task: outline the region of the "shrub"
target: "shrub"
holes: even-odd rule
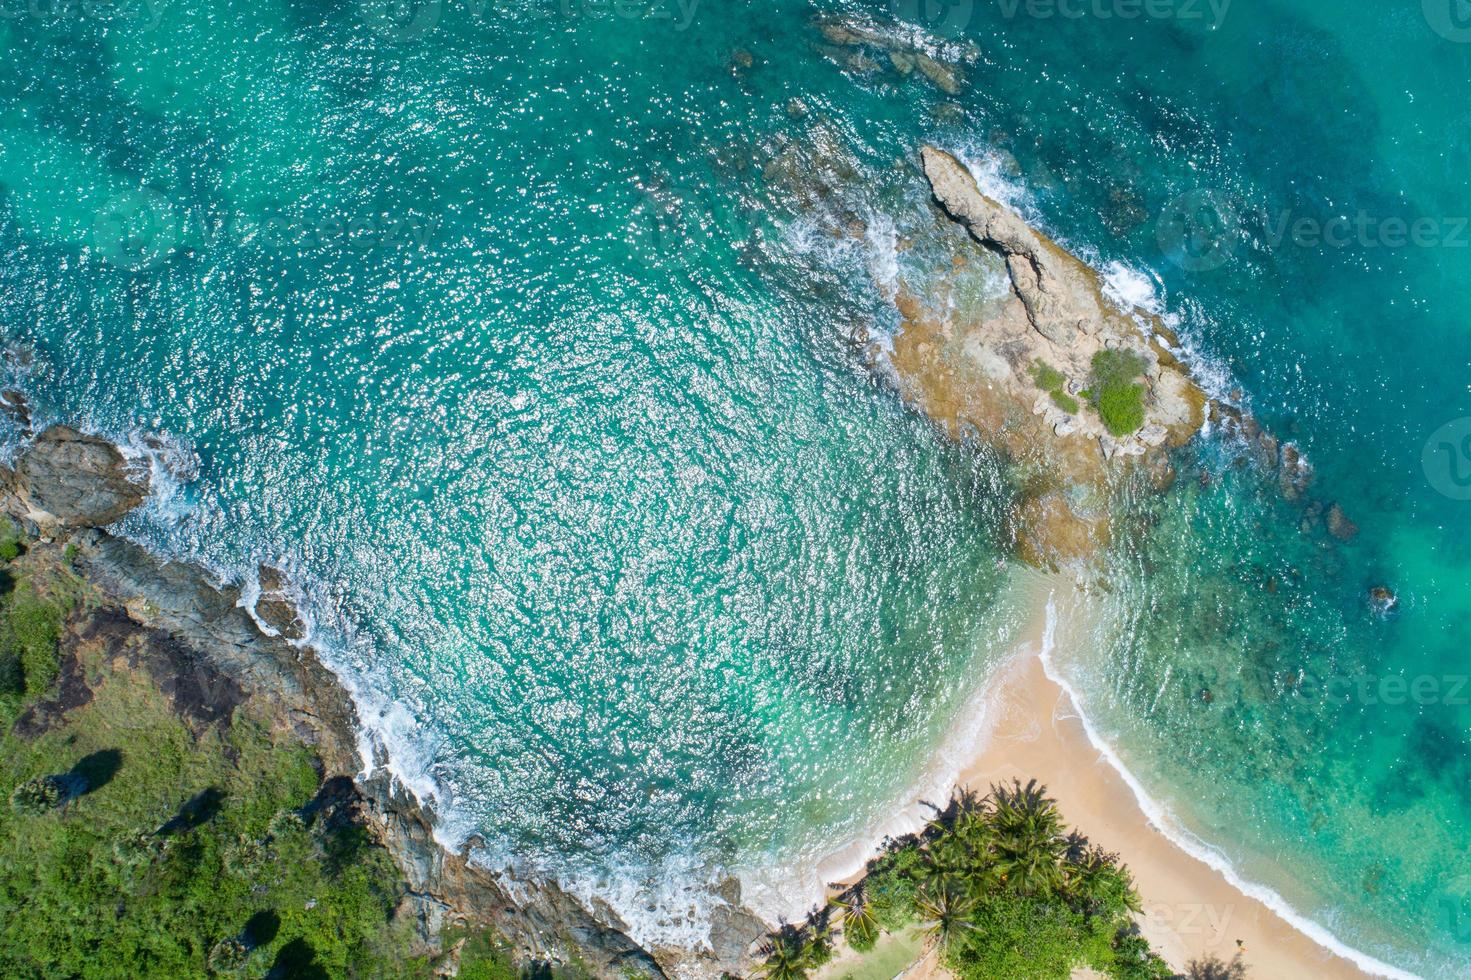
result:
[[[1050,391],[1051,399],[1056,406],[1070,415],[1076,415],[1080,409],[1080,405],[1078,401],[1061,389]]]
[[[913,922],[915,917],[916,881],[918,870],[922,862],[922,854],[917,846],[909,844],[886,853],[875,862],[865,882],[873,915],[882,930],[892,932]]]
[[[1128,435],[1140,428],[1144,421],[1144,387],[1135,381],[1146,370],[1147,362],[1141,355],[1128,350],[1112,349],[1097,352],[1092,359],[1092,377],[1089,392],[1107,431],[1114,436]]]
[[[12,808],[21,814],[38,815],[59,807],[65,797],[63,781],[55,776],[44,776],[23,782],[14,789],[10,798]]]
[[[988,980],[1001,977],[1017,980],[1066,980],[1080,961],[1089,937],[1082,917],[1058,903],[1023,898],[999,891],[978,904],[972,918],[973,929],[959,934],[948,948],[944,963],[962,980]]]
[[[1038,387],[1045,391],[1055,391],[1064,387],[1067,379],[1061,372],[1042,361],[1038,359],[1034,366],[1033,375]]]
[[[492,932],[486,931],[470,937],[461,949],[457,976],[462,980],[519,980],[520,974],[510,955],[506,944]],[[449,935],[446,940],[453,940],[455,936]]]
[[[1126,436],[1138,430],[1144,424],[1143,386],[1138,384],[1102,385],[1097,405],[1098,412],[1106,430],[1116,437]]]

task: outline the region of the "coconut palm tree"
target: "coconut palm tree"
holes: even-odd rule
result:
[[[976,902],[970,894],[958,888],[943,888],[921,890],[916,899],[915,908],[924,924],[923,933],[927,939],[943,952],[959,935],[974,928],[971,918],[976,908]]]
[[[756,968],[755,975],[766,980],[805,980],[809,971],[819,966],[826,961],[829,951],[825,934],[789,924],[784,925],[759,948],[764,961]]]
[[[1048,894],[1060,888],[1064,879],[1060,863],[1069,848],[1069,841],[1062,836],[1062,822],[1054,801],[1046,797],[1044,788],[1033,780],[1023,787],[1017,779],[1011,786],[992,786],[993,808],[990,819],[995,838],[993,847],[998,872],[1005,883],[1020,894],[1029,895]]]
[[[1140,911],[1142,907],[1128,870],[1118,863],[1116,855],[1108,853],[1097,847],[1089,847],[1079,860],[1064,863],[1063,891],[1072,905],[1087,915],[1095,915],[1107,911],[1118,913]]]
[[[856,949],[863,950],[871,948],[878,938],[880,927],[871,907],[865,886],[861,881],[842,895],[832,900],[832,905],[840,910],[840,919],[842,930],[850,945]]]

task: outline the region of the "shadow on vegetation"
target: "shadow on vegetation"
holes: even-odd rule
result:
[[[176,815],[161,827],[157,832],[159,836],[166,836],[193,829],[211,820],[221,809],[224,798],[223,792],[213,786],[195,795],[182,806]]]
[[[74,792],[73,796],[81,796],[98,790],[110,783],[122,766],[123,754],[119,749],[106,749],[92,753],[78,761],[64,778],[70,780],[78,787]]]
[[[242,938],[246,945],[252,949],[267,945],[275,939],[279,931],[281,922],[278,914],[273,910],[263,910],[252,916],[247,922],[242,933]]]
[[[334,829],[345,823],[353,822],[353,812],[358,801],[357,791],[353,780],[346,776],[334,776],[324,781],[311,801],[301,808],[298,812],[304,822],[311,826],[319,820],[324,822],[324,829]]]
[[[267,976],[267,980],[328,980],[328,973],[316,960],[315,950],[305,939],[297,938],[289,942],[279,951]]]

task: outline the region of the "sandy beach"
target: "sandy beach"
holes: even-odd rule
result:
[[[1239,951],[1251,977],[1276,980],[1378,977],[1314,941],[1261,901],[1242,892],[1215,869],[1182,849],[1152,824],[1123,777],[1092,743],[1069,692],[1048,676],[1042,657],[1045,640],[1045,612],[1040,609],[1016,655],[987,686],[984,726],[977,739],[978,753],[963,766],[955,785],[984,792],[993,782],[1038,779],[1058,802],[1065,820],[1101,846],[1118,853],[1133,875],[1143,901],[1140,929],[1172,967],[1183,971],[1191,960],[1231,960]],[[921,980],[946,976],[930,955],[906,969],[904,977]],[[840,977],[852,971],[858,960],[843,946],[844,954],[822,972],[822,977]],[[1047,590],[1039,589],[1039,606],[1045,608]]]
[[[1256,898],[1244,894],[1208,865],[1187,853],[1152,825],[1122,776],[1092,744],[1068,692],[1048,677],[1041,658],[1045,625],[1040,616],[1017,657],[1001,672],[988,695],[988,734],[981,751],[964,769],[957,784],[983,790],[995,781],[1038,778],[1058,801],[1065,819],[1107,849],[1117,852],[1132,872],[1145,907],[1140,927],[1155,947],[1178,970],[1195,958],[1231,959],[1240,948],[1251,976],[1274,978],[1360,978],[1372,975],[1313,941]]]

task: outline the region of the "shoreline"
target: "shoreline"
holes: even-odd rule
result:
[[[1023,572],[1018,625],[1009,642],[1014,652],[991,671],[957,714],[918,790],[944,800],[956,786],[979,789],[1013,777],[1044,783],[1068,822],[1128,865],[1145,905],[1140,931],[1176,970],[1193,958],[1210,955],[1228,961],[1242,941],[1247,966],[1258,976],[1415,977],[1341,944],[1320,925],[1299,915],[1274,892],[1239,878],[1222,858],[1197,853],[1088,723],[1071,688],[1050,667],[1057,618],[1050,593],[1066,583],[1058,576]],[[433,813],[381,768],[374,777],[351,773],[346,757],[360,751],[361,719],[343,679],[318,661],[311,643],[293,643],[274,626],[263,621],[241,590],[222,589],[193,564],[170,562],[102,530],[87,530],[89,519],[56,528],[55,518],[33,504],[25,477],[12,472],[8,510],[43,540],[80,543],[76,569],[141,625],[177,635],[208,657],[227,659],[265,699],[285,701],[328,757],[327,769],[353,778],[378,836],[403,867],[416,869],[409,879],[445,913],[474,921],[487,916],[520,940],[533,956],[556,956],[553,935],[564,930],[577,936],[582,950],[597,946],[625,965],[643,953],[667,975],[710,964],[694,950],[641,949],[625,935],[623,922],[600,922],[594,910],[550,883],[508,903],[507,881],[469,866],[468,855],[448,851],[437,838]],[[875,851],[874,838],[868,844],[849,843],[811,865],[818,881],[844,876],[855,881]],[[876,825],[890,835],[925,822],[921,798],[894,808]],[[530,921],[510,922],[492,912],[503,905],[519,905]],[[96,437],[75,437],[96,452],[102,444],[118,455],[112,469],[123,471],[122,453]],[[283,683],[265,680],[262,664],[297,676]],[[912,964],[937,972],[932,956]],[[200,605],[221,610],[200,620]],[[226,640],[220,614],[231,619]],[[740,958],[738,949],[725,948],[725,957]],[[323,714],[323,701],[337,708]]]
[[[1338,941],[1319,924],[1295,912],[1277,893],[1240,878],[1231,867],[1220,868],[1180,840],[1161,810],[1087,721],[1075,694],[1050,664],[1057,616],[1049,595],[1016,654],[993,674],[984,697],[984,716],[989,722],[954,785],[982,791],[991,784],[1015,777],[1044,784],[1070,825],[1119,857],[1133,876],[1144,905],[1140,931],[1173,967],[1182,970],[1190,959],[1214,956],[1228,962],[1239,950],[1251,975],[1262,977],[1366,978],[1371,977],[1412,978],[1416,975],[1381,962]]]

